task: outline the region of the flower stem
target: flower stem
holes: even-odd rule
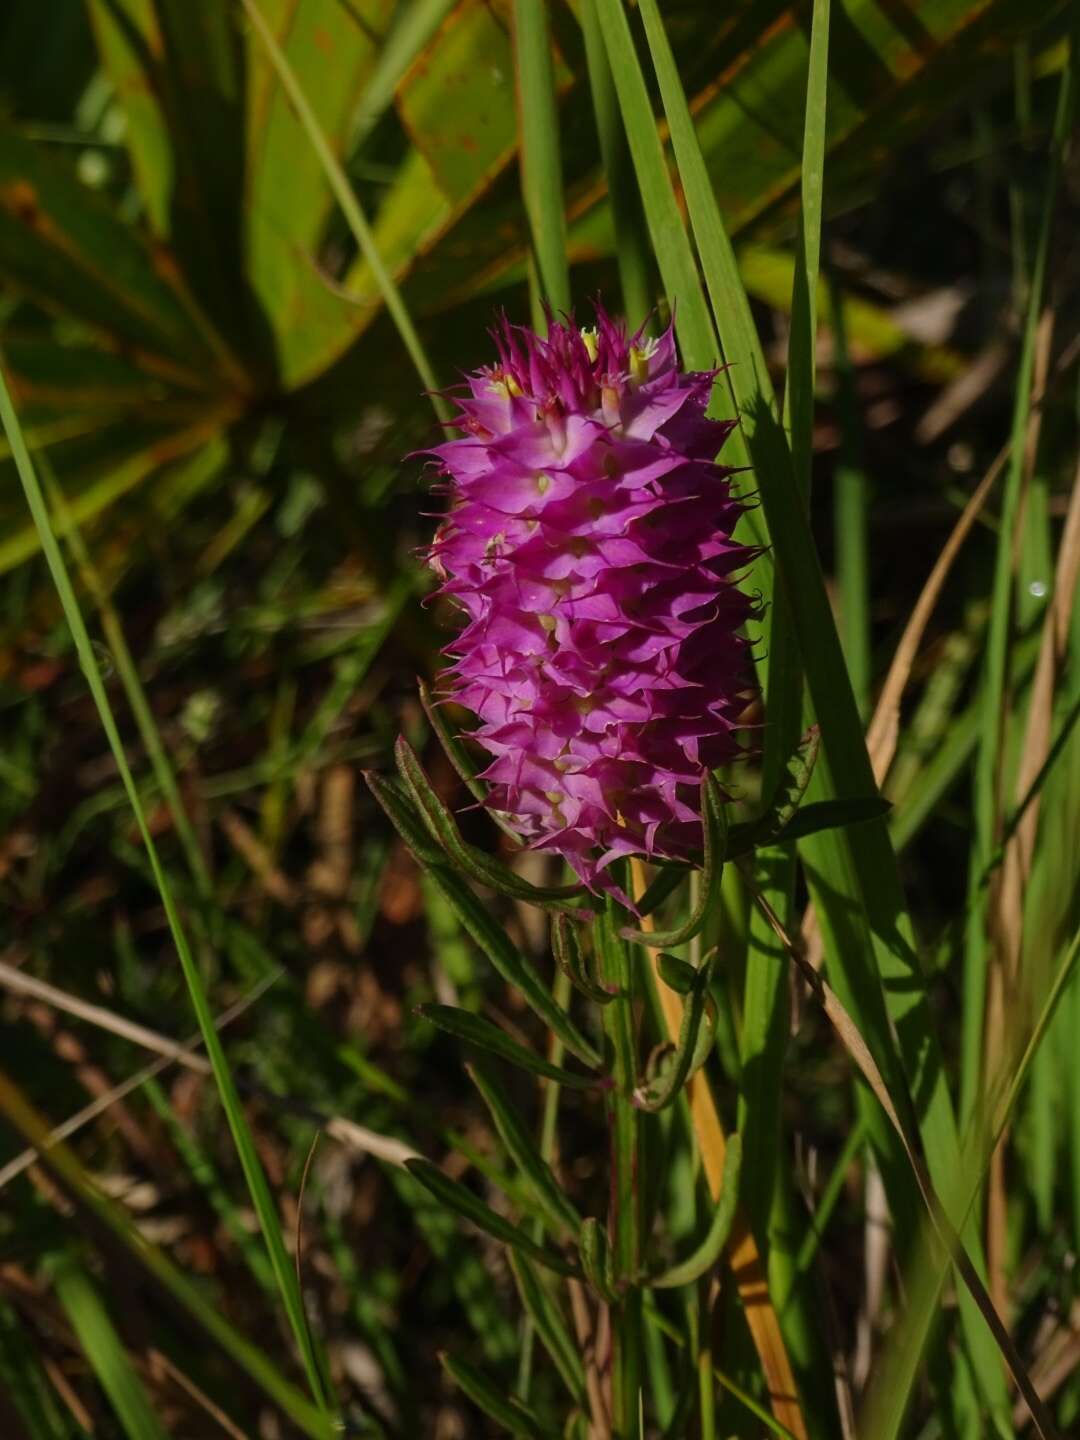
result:
[[[640,1112],[632,1101],[637,1078],[633,985],[629,948],[617,933],[626,920],[620,908],[610,898],[594,925],[594,938],[602,982],[614,991],[618,997],[604,1008],[604,1024],[612,1060],[614,1085],[608,1101],[611,1151],[610,1230],[619,1299],[612,1313],[612,1413],[615,1435],[621,1440],[640,1440],[640,1391],[643,1354],[641,1292],[636,1283],[641,1264],[642,1198],[639,1176]]]

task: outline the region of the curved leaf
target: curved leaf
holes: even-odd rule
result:
[[[730,1234],[736,1211],[742,1152],[740,1135],[734,1133],[728,1137],[721,1192],[716,1204],[708,1231],[700,1246],[683,1261],[649,1280],[649,1284],[655,1288],[671,1288],[691,1283],[701,1278],[715,1265]]]

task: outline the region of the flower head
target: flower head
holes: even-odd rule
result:
[[[671,328],[658,340],[632,335],[598,307],[595,329],[553,322],[545,339],[504,319],[493,334],[499,362],[468,377],[457,423],[465,434],[434,449],[449,483],[450,509],[427,555],[446,595],[464,611],[464,625],[446,651],[453,661],[443,675],[444,693],[480,717],[472,737],[494,757],[484,772],[491,807],[507,814],[531,844],[563,855],[587,884],[605,884],[603,871],[615,858],[631,854],[685,859],[701,848],[700,784],[705,773],[737,754],[734,723],[745,702],[748,642],[738,633],[754,607],[733,579],[753,555],[731,535],[743,507],[730,491],[729,470],[713,462],[735,422],[706,419],[712,373],[680,373]]]

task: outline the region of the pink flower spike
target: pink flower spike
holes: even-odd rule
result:
[[[579,330],[571,317],[551,325],[546,339],[503,318],[493,335],[499,363],[466,378],[457,423],[465,438],[443,442],[432,452],[449,481],[450,507],[426,556],[465,623],[449,646],[442,692],[478,715],[474,739],[490,753],[488,805],[507,816],[532,845],[561,854],[590,888],[618,894],[606,868],[617,858],[634,854],[685,861],[701,851],[700,785],[704,775],[740,753],[734,732],[749,686],[749,643],[741,632],[755,605],[734,583],[755,555],[732,536],[745,505],[731,492],[731,471],[714,460],[735,422],[706,419],[712,375],[680,372],[672,330],[655,341],[628,332],[597,305],[597,327]]]

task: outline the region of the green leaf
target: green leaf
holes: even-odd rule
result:
[[[258,0],[239,0],[300,122],[362,257],[367,273],[370,296],[385,306],[439,420],[445,423],[450,417],[450,408],[439,389],[434,371],[393,275],[393,264],[384,258],[381,246],[362,209],[355,189],[347,176],[310,98],[309,89],[298,76],[268,23]],[[324,361],[324,366],[337,356],[329,354]]]
[[[363,771],[364,778],[372,793],[419,864],[427,868],[445,865],[448,858],[431,836],[416,810],[402,783],[394,778],[382,776],[373,771]]]
[[[687,961],[662,952],[657,958],[657,966],[660,977],[669,988],[684,996],[691,993],[697,981],[699,972],[696,967]]]
[[[647,231],[615,88],[595,0],[582,0],[581,11],[588,75],[604,176],[611,203],[614,248],[619,272],[624,311],[631,329],[643,323],[652,308],[651,267]]]
[[[554,1235],[560,1238],[565,1231],[575,1238],[580,1231],[581,1217],[563,1190],[521,1118],[490,1071],[482,1064],[474,1063],[466,1067],[490,1112],[506,1151],[522,1173]]]
[[[432,696],[429,686],[422,680],[418,680],[418,687],[421,703],[434,733],[449,761],[472,795],[481,803],[487,799],[487,788],[478,780],[458,737],[453,734],[445,718],[445,707]],[[495,824],[517,844],[521,844],[521,837],[499,812],[490,809],[486,811]]]
[[[700,804],[704,823],[703,829],[704,851],[697,903],[685,923],[669,931],[652,931],[627,927],[619,931],[623,938],[651,948],[663,948],[684,944],[699,934],[704,925],[719,886],[726,845],[727,828],[723,797],[712,775],[707,775],[702,783]]]
[[[296,1273],[287,1255],[281,1229],[280,1215],[265,1175],[214,1020],[201,971],[195,959],[167,871],[161,861],[127,758],[94,649],[65,562],[57,542],[37,475],[29,455],[5,379],[0,368],[0,421],[10,444],[18,473],[81,665],[142,840],[203,1040],[230,1131],[260,1225],[280,1294],[317,1406],[325,1415],[327,1406],[321,1371],[308,1326]]]
[[[454,867],[464,872],[475,881],[508,896],[542,906],[551,906],[587,893],[582,885],[551,887],[536,886],[518,876],[477,848],[465,842],[452,815],[436,794],[409,742],[402,735],[395,744],[395,757],[399,771],[416,807],[435,839],[441,844]]]
[[[7,1301],[0,1299],[0,1384],[16,1416],[16,1432],[33,1440],[70,1440],[77,1434],[84,1438],[87,1434],[61,1405],[36,1351],[33,1337],[25,1321]]]
[[[567,258],[564,198],[559,141],[559,123],[551,37],[546,0],[513,0],[513,43],[518,96],[517,112],[521,154],[522,193],[529,224],[540,301],[545,301],[557,314],[569,312],[572,302]],[[534,306],[534,326],[542,332],[544,317],[542,307]]]
[[[579,1343],[570,1333],[558,1304],[544,1281],[519,1251],[511,1251],[508,1258],[523,1304],[535,1327],[538,1335],[571,1395],[579,1406],[587,1404],[585,1382]]]
[[[424,1188],[443,1204],[482,1230],[504,1243],[523,1252],[538,1263],[562,1276],[574,1276],[577,1268],[556,1252],[537,1243],[523,1230],[497,1213],[477,1197],[464,1185],[447,1177],[438,1167],[423,1159],[413,1159],[405,1162],[405,1167]]]
[[[582,1268],[588,1283],[600,1299],[610,1304],[617,1303],[619,1295],[614,1273],[614,1260],[606,1228],[596,1217],[589,1216],[583,1221],[579,1237],[579,1252]]]
[[[363,773],[368,786],[416,858],[426,869],[457,917],[508,984],[514,986],[547,1027],[561,1039],[568,1049],[586,1064],[594,1068],[601,1067],[601,1057],[555,1002],[533,967],[518,950],[461,878],[446,867],[446,855],[433,842],[411,801],[399,783],[368,771]]]
[[[172,464],[199,464],[204,461],[212,472],[219,469],[227,455],[214,424],[203,423],[179,432],[159,432],[148,437],[127,421],[116,428],[115,449],[105,451],[106,459],[95,463],[90,471],[81,475],[77,486],[73,486],[66,508],[71,520],[80,524],[95,517],[151,477],[167,471]],[[37,554],[41,547],[40,531],[33,520],[26,521],[22,506],[19,513],[0,512],[0,575]],[[52,520],[54,533],[62,536],[68,528],[65,519],[57,514]]]
[[[281,382],[289,389],[319,373],[350,345],[370,317],[371,311],[337,290],[321,272],[323,236],[335,202],[321,159],[303,127],[265,47],[252,31],[247,46],[247,270],[250,283],[273,330]],[[364,0],[353,7],[338,0],[307,0],[300,6],[288,0],[261,0],[261,9],[316,122],[337,155],[343,154],[354,126],[357,97],[364,97],[379,60],[378,36],[385,32],[397,7],[389,0]]]
[[[622,0],[594,0],[597,9],[644,206],[645,216],[668,301],[673,309],[683,362],[691,369],[710,369],[716,362],[720,352],[698,275],[696,263],[681,216]]]
[[[553,954],[557,964],[577,990],[597,1004],[606,1005],[616,997],[591,977],[585,962],[575,922],[565,912],[553,915],[551,933]]]
[[[603,1061],[593,1045],[586,1039],[555,1002],[535,970],[464,883],[445,869],[432,867],[431,874],[461,922],[506,981],[518,990],[527,1003],[544,1022],[583,1063],[597,1070]]]
[[[153,0],[85,0],[103,70],[110,76],[124,111],[124,138],[148,222],[156,235],[166,238],[170,230],[170,202],[175,181],[175,164],[172,141],[151,56],[162,54],[164,43]]]
[[[442,1354],[439,1358],[446,1371],[462,1390],[477,1406],[494,1419],[512,1435],[525,1437],[529,1440],[557,1440],[557,1433],[547,1429],[516,1398],[506,1399],[504,1389],[498,1388],[471,1365],[461,1359]]]
[[[777,842],[783,843],[826,831],[862,824],[885,817],[891,809],[891,803],[883,796],[862,796],[814,802],[802,807],[776,837]]]
[[[555,1064],[515,1041],[496,1025],[483,1017],[458,1008],[431,1003],[418,1006],[418,1013],[448,1034],[495,1055],[517,1067],[571,1089],[593,1089],[604,1082],[593,1075],[580,1075]]]
[[[730,1234],[736,1211],[742,1153],[741,1139],[737,1132],[728,1136],[721,1190],[707,1234],[700,1245],[689,1257],[658,1275],[650,1278],[648,1283],[655,1288],[671,1288],[691,1283],[701,1278],[716,1264]]]
[[[712,951],[697,971],[684,1008],[679,1037],[674,1053],[666,1062],[659,1078],[637,1089],[634,1098],[637,1105],[649,1112],[659,1112],[674,1102],[690,1078],[705,1062],[712,1050],[715,1026],[707,1017],[708,1008],[714,1004],[708,991],[716,961],[716,951]]]
[[[168,1432],[154,1410],[144,1387],[94,1285],[81,1265],[69,1257],[57,1258],[50,1267],[57,1294],[79,1341],[129,1440],[167,1440]]]

